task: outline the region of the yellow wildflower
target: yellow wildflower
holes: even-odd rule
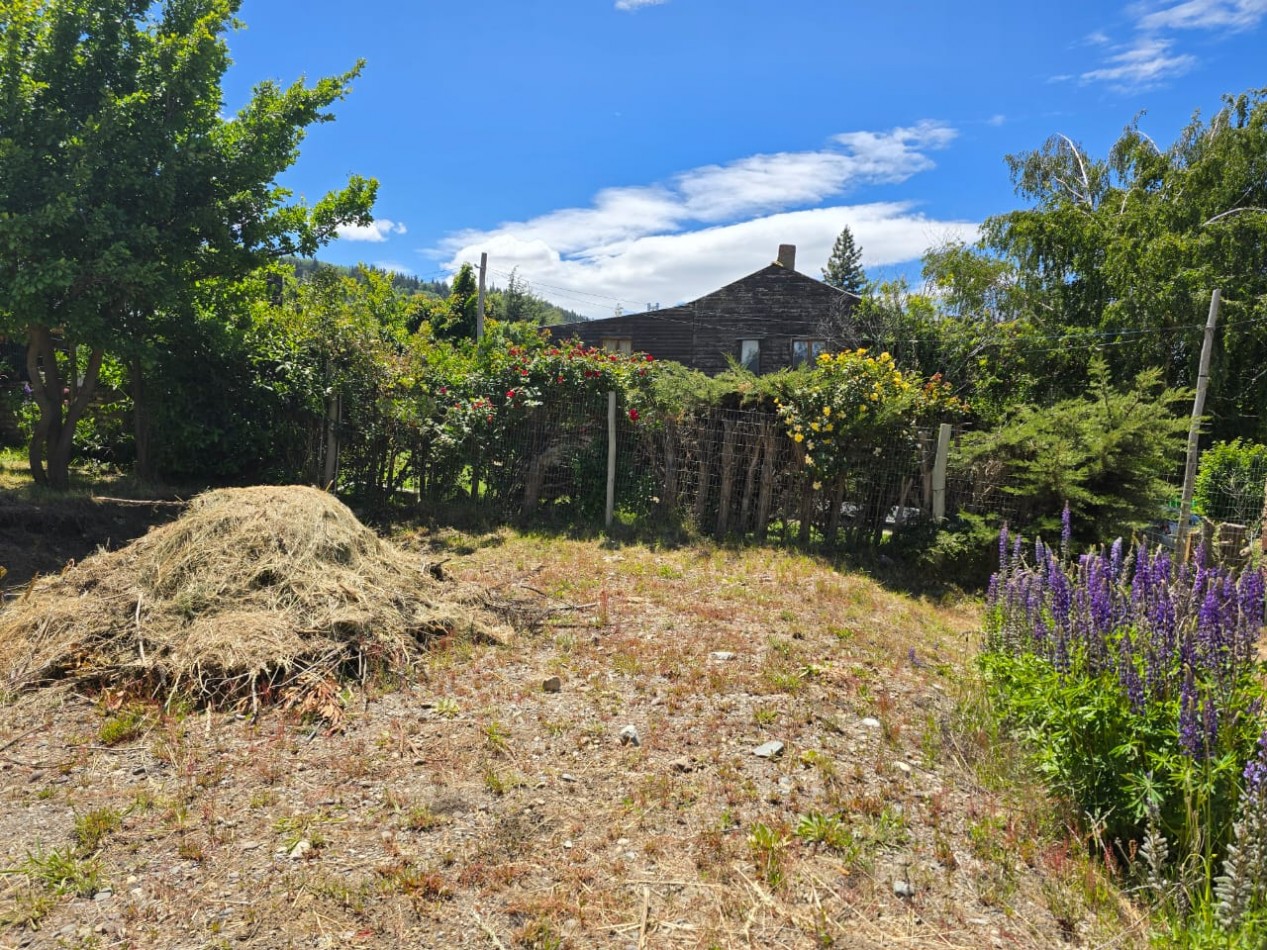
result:
[[[824,406],[822,410],[822,414],[826,417],[830,417],[832,411],[830,406]]]
[[[815,432],[820,431],[821,425],[817,422],[812,422],[810,425],[811,430]]]
[[[817,491],[822,489],[822,483],[816,480],[813,484],[813,489]]]
[[[834,429],[834,424],[829,423],[824,427],[824,431],[828,433],[832,432]]]
[[[798,432],[793,435],[793,440],[797,443],[801,443],[804,439],[804,434]]]

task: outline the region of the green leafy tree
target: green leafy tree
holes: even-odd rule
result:
[[[850,228],[845,226],[837,238],[827,264],[822,272],[824,281],[828,284],[856,296],[863,294],[867,284],[866,274],[861,264],[861,249],[857,244]]]
[[[240,0],[169,0],[160,6],[144,0],[0,0],[0,330],[27,341],[27,368],[39,415],[28,455],[36,482],[66,487],[76,424],[91,405],[107,350],[132,363],[139,376],[146,362],[160,358],[158,341],[177,346],[192,289],[203,279],[241,276],[269,258],[289,254],[310,255],[343,224],[367,222],[376,183],[357,177],[310,208],[293,202],[274,179],[294,162],[307,127],[331,119],[326,108],[345,95],[359,68],[312,85],[261,83],[237,116],[225,118],[221,82],[229,63],[224,34],[233,27]]]
[[[1267,88],[1225,98],[1221,109],[1207,121],[1196,115],[1174,143],[1163,149],[1134,123],[1126,128],[1106,157],[1096,158],[1070,139],[1055,135],[1037,150],[1007,157],[1018,194],[1033,205],[985,221],[982,250],[1007,261],[1014,290],[1033,326],[1070,349],[1102,345],[1115,376],[1124,379],[1148,367],[1159,367],[1169,386],[1193,384],[1211,290],[1220,287],[1224,296],[1223,324],[1215,354],[1208,405],[1216,437],[1267,436],[1267,388],[1261,385],[1262,366],[1267,360],[1267,340],[1261,328],[1267,317],[1267,205]]]
[[[476,334],[478,295],[478,285],[472,266],[465,262],[454,277],[448,298],[434,310],[432,323],[437,338],[448,340],[474,339]]]

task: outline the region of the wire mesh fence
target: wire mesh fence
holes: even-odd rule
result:
[[[655,528],[689,525],[696,532],[723,540],[772,541],[809,548],[861,549],[928,532],[939,516],[986,515],[1016,524],[1034,516],[1034,504],[1003,460],[960,454],[951,442],[943,479],[937,476],[937,428],[913,429],[851,446],[830,475],[813,468],[776,413],[767,409],[712,407],[642,418],[623,401],[610,408],[606,393],[588,393],[569,401],[535,408],[509,422],[476,413],[471,428],[455,435],[452,429],[414,432],[373,455],[375,471],[393,473],[384,483],[396,496],[406,495],[438,517],[454,520],[473,514],[482,522],[602,527],[606,516],[610,451],[615,450],[614,517],[625,525]],[[1217,521],[1240,519],[1250,537],[1258,535],[1267,464],[1260,473],[1207,485],[1205,517]],[[1173,512],[1161,505],[1146,535],[1159,543],[1173,542],[1180,492],[1175,486]]]

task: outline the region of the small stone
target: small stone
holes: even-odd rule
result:
[[[94,901],[101,902],[109,900],[113,897],[113,891],[110,889],[102,889],[94,894]]]
[[[772,740],[754,749],[753,754],[758,757],[771,759],[781,755],[784,749],[784,743],[776,740]]]
[[[709,654],[709,660],[720,662],[725,662],[734,660],[736,656],[735,653],[728,651],[714,651]]]
[[[673,760],[669,763],[670,767],[673,771],[684,773],[692,771],[693,766],[691,761],[686,755]]]
[[[306,839],[298,841],[289,853],[289,857],[293,860],[300,860],[304,858],[312,851],[312,843]]]
[[[576,777],[570,774],[566,773],[562,773],[560,776],[561,781],[568,783],[573,783],[577,782]]]
[[[543,691],[547,693],[560,693],[562,684],[559,676],[552,676],[543,681],[542,686]]]
[[[893,884],[893,889],[895,896],[908,899],[913,898],[915,894],[915,889],[910,883],[904,880],[896,880]]]
[[[249,840],[241,843],[239,847],[241,851],[249,851],[257,849],[262,845],[259,841]]]
[[[872,729],[876,729],[881,728],[881,723],[879,720],[872,717],[869,717],[861,719],[860,724],[864,727]]]
[[[620,731],[619,736],[621,744],[627,745],[640,746],[640,737],[636,728],[632,725],[626,725]]]
[[[894,767],[901,772],[908,775],[912,774],[912,767],[907,763],[902,761],[894,762]]]
[[[574,846],[572,840],[565,840],[563,843],[563,848],[571,850]]]

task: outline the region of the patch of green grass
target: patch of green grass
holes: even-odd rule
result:
[[[447,719],[452,719],[457,717],[460,713],[460,707],[456,700],[449,697],[442,697],[435,702],[434,709],[437,715]]]
[[[526,785],[526,781],[512,770],[500,771],[489,767],[484,774],[484,783],[489,792],[500,797],[510,790]]]
[[[501,753],[509,752],[509,740],[511,735],[508,729],[497,720],[493,720],[484,727],[483,732],[487,746],[494,751]]]
[[[780,887],[785,879],[785,871],[783,865],[783,856],[790,839],[783,831],[759,822],[752,826],[747,841],[750,853],[760,875],[766,884],[773,889]]]
[[[758,726],[765,727],[774,725],[778,720],[779,714],[776,709],[769,707],[760,707],[754,710],[753,715],[754,721]]]
[[[106,718],[98,729],[98,739],[102,745],[109,746],[117,745],[135,738],[145,732],[150,717],[146,708],[135,705],[129,705],[123,707]]]
[[[100,865],[97,861],[84,858],[71,848],[46,851],[40,849],[28,853],[21,863],[13,868],[1,869],[0,873],[24,875],[34,884],[57,896],[68,895],[90,897],[101,889],[103,881]]]
[[[98,851],[105,839],[120,827],[124,814],[115,808],[104,807],[75,815],[72,837],[79,853],[85,857]]]

